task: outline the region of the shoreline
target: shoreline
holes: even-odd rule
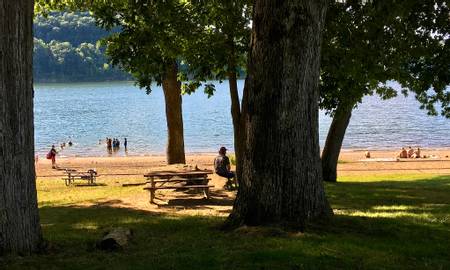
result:
[[[36,173],[38,177],[57,178],[64,174],[64,168],[70,168],[82,171],[90,169],[96,169],[100,175],[104,175],[104,177],[114,177],[121,181],[125,178],[130,180],[143,178],[144,174],[150,171],[165,170],[181,170],[193,168],[197,166],[201,169],[213,169],[213,161],[217,153],[208,152],[210,153],[186,153],[186,164],[167,165],[166,155],[132,156],[122,156],[100,157],[96,156],[84,157],[67,157],[61,158],[57,155],[56,163],[60,168],[60,170],[52,170],[50,160],[40,157],[36,163]],[[364,154],[366,150],[346,150],[341,152],[338,164],[338,173],[340,176],[349,175],[359,176],[372,174],[441,174],[450,175],[450,148],[443,148],[439,149],[422,149],[422,154],[431,157],[416,159],[405,159],[397,160],[396,157],[400,150],[388,150],[390,151],[377,150],[371,151],[371,158],[365,158]]]
[[[123,151],[116,154],[106,155],[66,155],[62,154],[57,156],[58,159],[84,158],[135,158],[158,157],[164,157],[167,155],[163,152],[157,152],[145,154],[143,153],[130,154],[126,154],[125,155]],[[374,149],[366,148],[368,149],[356,148],[346,148],[341,150],[341,155],[349,154],[354,153],[359,153],[369,151],[373,154],[397,153],[401,149],[391,148],[380,148]],[[422,153],[426,155],[426,152],[449,152],[448,155],[450,155],[450,147],[420,147]],[[208,156],[218,154],[214,151],[202,151],[200,152],[186,152],[186,157],[191,156],[202,156],[206,155]],[[35,152],[35,155],[39,155],[39,158],[45,159],[46,153],[42,152]],[[228,155],[234,155],[234,151],[228,151]]]

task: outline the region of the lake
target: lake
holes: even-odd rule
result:
[[[128,155],[154,155],[164,153],[166,142],[166,128],[164,100],[162,89],[156,85],[150,95],[134,86],[132,82],[107,82],[99,83],[35,84],[35,148],[37,153],[44,154],[48,152],[52,144],[58,145],[70,140],[74,143],[72,147],[66,147],[60,154],[64,156],[108,156],[105,145],[98,141],[107,137],[128,138]],[[377,97],[371,96],[365,98],[354,112],[343,145],[347,149],[374,149],[399,148],[403,146],[424,147],[450,147],[450,120],[440,116],[428,116],[425,111],[419,109],[419,105],[412,95],[406,98],[402,96],[383,102]],[[224,82],[220,85],[217,81],[215,95],[208,99],[201,89],[194,94],[183,96],[183,113],[186,153],[215,152],[222,145],[232,149],[233,137],[228,83]],[[331,120],[321,111],[320,116],[320,143],[324,143]],[[239,80],[239,89],[243,88],[244,80]],[[126,155],[121,149],[116,155]]]

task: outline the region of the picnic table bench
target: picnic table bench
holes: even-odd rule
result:
[[[66,176],[62,178],[65,181],[65,185],[68,186],[74,183],[75,180],[82,180],[87,181],[88,186],[89,185],[95,185],[95,182],[97,177],[97,173],[95,169],[90,169],[85,172],[80,172],[74,169],[65,169]]]
[[[205,197],[209,200],[209,188],[214,187],[213,185],[208,185],[209,180],[208,175],[214,173],[209,170],[197,170],[195,171],[187,171],[181,172],[165,171],[153,172],[145,174],[144,177],[146,177],[148,181],[149,187],[146,187],[143,189],[149,191],[150,195],[150,203],[154,203],[155,194],[156,190],[163,189],[171,189],[178,190],[195,189],[203,191]],[[185,185],[173,185],[176,184],[184,184]]]

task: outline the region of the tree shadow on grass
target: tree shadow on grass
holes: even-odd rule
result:
[[[202,193],[196,190],[179,190],[175,199],[171,199],[167,200],[167,203],[157,203],[158,207],[163,208],[178,208],[182,207],[183,209],[202,210],[211,209],[215,206],[226,206],[231,207],[234,202],[234,198],[222,190],[210,190],[210,199],[202,198],[194,198],[192,197]],[[158,198],[157,194],[155,198]]]
[[[422,180],[354,183],[348,182],[327,185],[327,193],[337,213],[330,224],[312,227],[304,233],[289,232],[280,236],[262,233],[224,232],[218,229],[225,218],[204,216],[176,216],[134,209],[116,208],[108,204],[82,207],[45,206],[40,208],[41,220],[44,236],[55,247],[50,254],[17,259],[3,259],[7,269],[196,269],[378,269],[446,269],[450,267],[450,258],[448,254],[450,247],[450,226],[448,221],[450,200],[450,177],[436,177]],[[109,253],[95,250],[95,242],[112,227],[126,227],[133,230],[134,238],[128,247],[117,253]]]
[[[218,198],[212,197],[209,199],[204,199],[206,198],[199,199],[185,198],[181,198],[173,199],[169,200],[167,204],[162,204],[158,207],[167,208],[179,207],[183,207],[186,209],[212,209],[211,205],[212,206],[232,206],[234,201],[232,198]]]
[[[109,207],[77,207],[73,206],[63,207],[53,207],[47,206],[40,209],[41,219],[44,236],[51,244],[52,248],[48,254],[6,261],[7,269],[195,269],[273,269],[300,269],[301,266],[312,269],[314,265],[329,265],[333,268],[340,269],[347,267],[348,263],[344,260],[316,252],[310,254],[309,247],[301,248],[305,243],[299,242],[292,247],[289,239],[285,239],[286,243],[281,243],[282,249],[276,242],[278,238],[255,235],[248,235],[237,232],[225,232],[217,229],[225,219],[219,217],[181,216],[174,216],[139,210]],[[130,244],[120,252],[112,253],[96,250],[95,243],[101,238],[104,233],[114,227],[126,227],[132,230],[134,236]]]
[[[56,246],[56,250],[51,254],[23,260],[27,269],[37,269],[32,267],[38,261],[42,267],[48,265],[52,269],[101,269],[105,267],[112,269],[220,269],[226,268],[235,269],[346,269],[350,268],[367,269],[399,269],[403,268],[432,269],[445,269],[450,263],[448,256],[450,233],[447,227],[442,224],[422,223],[406,219],[336,215],[332,222],[325,227],[312,227],[305,233],[267,234],[263,228],[258,234],[239,231],[225,232],[218,229],[225,218],[198,216],[175,216],[146,211],[105,206],[97,207],[41,207],[41,220],[45,238]],[[94,249],[95,242],[101,238],[103,233],[114,227],[126,227],[134,231],[134,237],[129,246],[119,253],[107,253]],[[66,268],[66,264],[73,267]]]

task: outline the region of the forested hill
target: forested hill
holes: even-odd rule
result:
[[[51,13],[46,17],[40,16],[36,16],[34,22],[34,82],[62,82],[123,80],[132,79],[129,75],[116,68],[109,65],[107,59],[104,54],[104,49],[96,45],[98,40],[108,35],[109,33],[95,25],[95,20],[87,13],[77,13],[66,12],[62,13]]]

